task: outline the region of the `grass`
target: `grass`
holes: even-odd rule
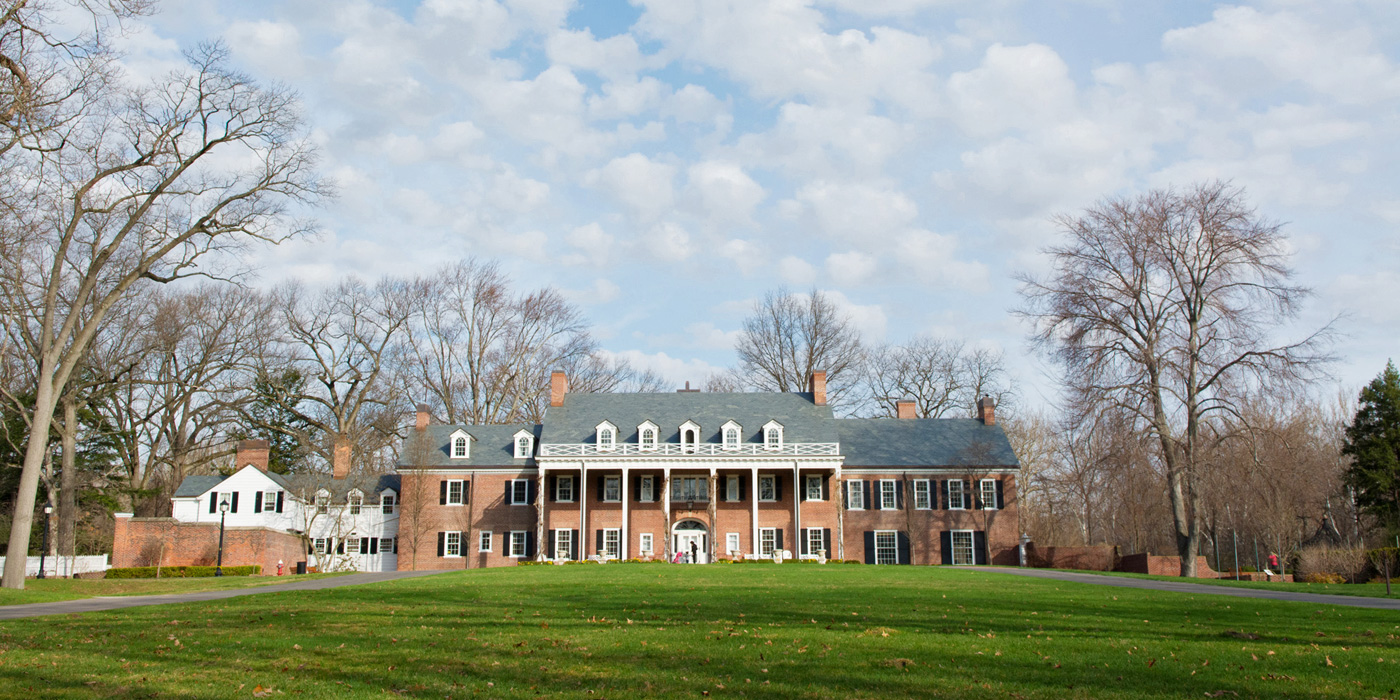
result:
[[[255,576],[145,579],[74,579],[52,578],[26,580],[24,590],[0,589],[0,605],[10,605],[53,602],[105,596],[159,595],[263,586],[313,578],[343,575],[339,574],[309,574],[296,577]]]
[[[1400,612],[1101,587],[947,568],[842,566],[608,566],[526,567],[465,572],[311,592],[279,592],[214,602],[0,622],[0,688],[47,697],[340,697],[501,698],[761,697],[766,698],[1201,698],[1391,698],[1400,686]]]
[[[1237,581],[1233,579],[1210,579],[1184,578],[1177,576],[1164,576],[1125,572],[1113,572],[1082,570],[1072,570],[1080,573],[1186,583],[1290,592],[1400,599],[1400,579],[1393,579],[1391,585],[1392,593],[1387,597],[1385,583],[1332,584],[1289,582]]]

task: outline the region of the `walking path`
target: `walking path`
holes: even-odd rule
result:
[[[1212,585],[1186,582],[1151,580],[1045,569],[989,567],[985,568],[979,566],[978,570],[998,573],[1116,587],[1133,588],[1193,594],[1217,595],[1283,601],[1371,608],[1400,611],[1400,599],[1393,599],[1340,595],[1321,594]]]
[[[289,591],[315,590],[380,582],[438,574],[443,571],[396,571],[384,572],[362,573],[246,588],[163,595],[98,597],[66,601],[0,606],[0,620],[6,620],[48,615],[91,612],[154,605],[218,600],[242,596]]]

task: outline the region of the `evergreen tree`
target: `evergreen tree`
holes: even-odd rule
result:
[[[1364,511],[1376,517],[1393,533],[1400,533],[1400,374],[1392,361],[1388,363],[1386,369],[1360,392],[1358,410],[1351,425],[1347,427],[1343,453],[1354,459],[1346,474],[1347,483],[1355,489],[1358,502]]]
[[[255,379],[252,402],[245,411],[247,427],[234,436],[239,439],[264,436],[269,441],[270,451],[268,468],[272,473],[287,474],[302,471],[305,465],[307,452],[299,436],[308,434],[311,428],[298,411],[305,388],[306,378],[297,369],[289,368],[279,372],[261,371]]]

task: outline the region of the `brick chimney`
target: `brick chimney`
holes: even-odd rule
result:
[[[985,396],[977,402],[977,416],[980,421],[989,426],[995,424],[995,412],[993,400],[989,396]]]
[[[916,409],[916,403],[911,400],[900,400],[896,402],[897,418],[903,420],[913,419],[917,418]]]
[[[827,405],[826,371],[818,370],[812,372],[810,379],[810,384],[814,405],[823,406]]]
[[[349,440],[343,437],[337,438],[333,449],[332,468],[332,478],[338,480],[342,480],[348,477],[351,465],[351,446]]]
[[[430,414],[427,404],[418,404],[416,410],[416,415],[415,428],[420,431],[428,427],[430,420]]]
[[[566,373],[563,371],[555,371],[551,373],[550,388],[550,407],[559,407],[563,405],[564,398],[568,391],[568,382]]]
[[[235,469],[241,469],[251,464],[263,472],[267,472],[270,458],[270,441],[263,439],[251,439],[239,441],[236,446]]]

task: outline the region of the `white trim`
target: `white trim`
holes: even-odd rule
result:
[[[528,548],[528,538],[529,532],[524,530],[513,530],[508,533],[506,556],[510,558],[520,558],[528,556],[527,552]],[[517,553],[517,535],[519,535],[519,553]]]
[[[844,480],[842,483],[846,485],[845,489],[846,505],[846,510],[857,510],[864,511],[865,482],[858,479]],[[859,497],[852,498],[857,490],[860,492]]]
[[[948,510],[971,510],[969,481],[959,478],[957,479],[949,479],[945,481],[945,489],[947,493]],[[958,504],[954,506],[952,489],[951,487],[953,483],[958,483]]]
[[[660,437],[659,426],[648,419],[638,426],[638,438],[637,449],[644,452],[654,452],[660,443]],[[651,431],[652,439],[652,444],[649,446],[645,444],[644,436],[649,429]]]
[[[510,499],[508,505],[515,506],[529,506],[529,489],[530,479],[513,479],[507,481],[510,485],[511,493]],[[517,498],[517,490],[523,485],[524,489],[524,499]]]
[[[533,432],[523,429],[516,432],[513,436],[514,459],[526,459],[533,455],[534,437]],[[521,448],[521,444],[522,437],[525,441],[524,451]]]
[[[754,499],[760,502],[766,502],[770,503],[779,501],[777,490],[776,481],[777,475],[772,473],[764,474],[760,472],[755,488]],[[772,498],[762,498],[763,482],[766,479],[770,480],[773,488]]]
[[[820,474],[806,474],[802,476],[803,501],[816,501],[818,502],[826,500],[822,497],[822,486],[826,475]],[[816,483],[816,498],[812,497],[812,482]]]
[[[569,474],[563,475],[556,475],[554,492],[552,495],[554,502],[567,503],[573,503],[579,498],[578,479],[575,475]],[[560,487],[565,481],[566,479],[570,486],[570,497],[566,499],[560,497]]]
[[[701,451],[702,439],[701,426],[692,420],[687,420],[678,427],[679,445],[679,453],[684,454],[693,454]],[[669,445],[661,445],[663,453],[669,454]],[[686,441],[687,432],[692,432],[692,441]],[[704,445],[708,448],[719,447],[714,445]]]
[[[780,451],[784,448],[784,429],[783,425],[775,420],[771,420],[764,425],[761,432],[763,448],[769,452]],[[775,431],[776,434],[771,434]]]
[[[549,558],[555,561],[569,561],[573,560],[572,556],[573,540],[573,528],[555,528],[550,531],[553,533],[554,545],[553,551],[549,553]],[[567,538],[570,543],[570,547],[564,549],[564,555],[561,559],[559,555],[561,540],[560,533],[567,533]]]
[[[982,510],[998,510],[997,497],[997,479],[987,478],[983,478],[978,481],[979,495],[983,501]],[[991,488],[990,499],[988,497],[988,488],[989,484]]]
[[[449,479],[443,481],[447,486],[445,503],[442,505],[451,506],[462,506],[466,504],[466,479]],[[453,501],[453,487],[454,483],[458,487],[457,500]]]
[[[650,532],[639,533],[639,555],[652,556],[655,554],[654,539],[654,534]]]
[[[929,479],[916,479],[912,481],[913,485],[913,496],[914,502],[912,507],[916,510],[933,510],[933,498],[934,490],[932,486],[933,480]],[[924,491],[925,505],[919,506],[919,489],[922,484]]]
[[[899,503],[898,484],[898,480],[892,479],[881,479],[874,483],[878,483],[878,494],[872,494],[873,498],[872,503],[876,510],[898,510]],[[887,506],[885,497],[888,492],[890,502]]]
[[[486,553],[493,552],[493,541],[494,531],[490,530],[482,530],[478,532],[478,543],[477,545],[479,553]],[[483,541],[487,544],[486,548],[481,548],[481,544]]]
[[[603,482],[602,497],[599,502],[606,503],[618,503],[622,502],[622,475],[602,475]],[[608,489],[609,480],[617,480],[617,496],[613,498],[609,498],[609,487]]]
[[[462,551],[462,531],[445,531],[444,538],[443,558],[460,558],[463,556]],[[457,554],[452,553],[452,536],[456,536],[457,542],[456,541]]]
[[[471,452],[471,444],[474,439],[470,434],[463,430],[459,429],[449,435],[449,458],[454,460],[465,459],[469,459]],[[458,454],[460,445],[462,454]]]
[[[738,451],[743,443],[743,430],[741,425],[731,419],[720,427],[721,447],[726,451]],[[734,439],[731,446],[729,438],[732,430]]]
[[[954,566],[976,566],[976,539],[974,530],[966,529],[959,529],[957,530],[949,530],[950,534],[949,542],[951,550],[950,555],[950,560]],[[970,561],[962,562],[958,562],[957,557],[958,548],[956,540],[956,536],[962,533],[966,533],[969,541],[969,545],[967,550],[971,558]]]
[[[880,540],[882,535],[889,535],[893,540],[893,552],[894,562],[885,562],[884,565],[899,564],[899,531],[895,530],[875,530],[873,540],[875,548],[872,559],[876,565],[881,565],[880,556]]]
[[[611,452],[615,450],[620,442],[618,430],[616,426],[608,421],[604,421],[595,426],[595,445],[597,450],[601,452]]]

